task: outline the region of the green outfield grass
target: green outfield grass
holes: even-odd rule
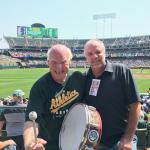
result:
[[[37,68],[39,69],[20,69],[4,70],[0,70],[0,97],[7,97],[8,95],[11,96],[13,91],[16,89],[21,89],[26,93],[25,97],[27,97],[29,96],[29,92],[34,82],[41,76],[49,70],[47,69],[41,69]],[[144,92],[150,87],[150,78],[146,79],[144,78],[136,79],[136,82],[138,86],[139,91],[143,93]],[[144,69],[142,73],[143,74],[150,75],[150,69]],[[135,69],[137,70],[133,70],[134,75],[135,74],[137,74],[141,73],[141,71],[140,69]],[[79,69],[75,69],[83,72],[86,69],[80,68]]]

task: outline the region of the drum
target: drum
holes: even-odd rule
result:
[[[63,122],[62,125],[59,136],[59,146],[60,150],[80,150],[93,149],[93,147],[95,148],[98,144],[100,140],[102,132],[102,123],[100,115],[96,110],[97,109],[91,106],[88,106],[84,104],[79,103],[74,105],[69,109],[69,110],[65,117]]]
[[[10,145],[6,147],[5,146],[4,150],[16,150],[16,145]]]

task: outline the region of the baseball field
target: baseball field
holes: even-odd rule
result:
[[[25,93],[25,98],[28,98],[30,89],[35,81],[41,76],[49,70],[45,68],[46,69],[41,68],[43,69],[36,68],[38,69],[20,69],[4,70],[0,70],[0,97],[4,97],[11,96],[13,91],[17,89],[22,89]],[[140,93],[146,93],[146,92],[150,86],[150,69],[145,69],[141,70],[139,69],[136,69],[132,70],[135,80],[137,84],[138,89]],[[83,72],[86,69],[80,68],[74,70],[79,70]]]

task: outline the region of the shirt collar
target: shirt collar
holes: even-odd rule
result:
[[[106,66],[104,71],[111,72],[113,72],[113,68],[112,63],[111,63],[108,61],[106,61]]]
[[[106,66],[104,72],[108,72],[112,73],[113,71],[113,67],[111,62],[110,64],[110,62],[106,60]],[[91,67],[90,67],[88,71],[87,72],[87,76],[93,76],[93,75]]]

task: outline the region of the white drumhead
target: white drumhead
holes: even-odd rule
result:
[[[70,109],[67,115],[66,115],[62,125],[61,131],[59,137],[59,146],[61,150],[78,150],[82,140],[83,140],[84,135],[87,123],[88,117],[86,114],[85,107],[85,105],[81,104],[76,104]]]

